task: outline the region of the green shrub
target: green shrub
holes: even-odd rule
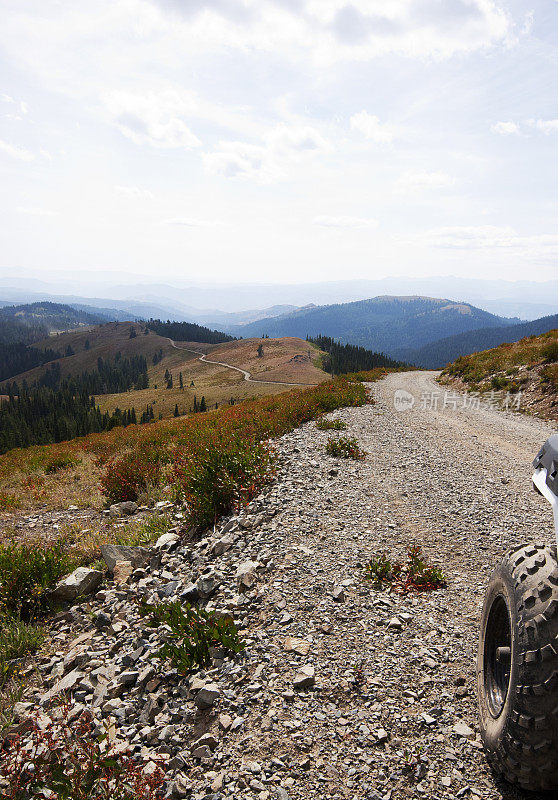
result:
[[[101,479],[101,489],[110,502],[134,501],[138,499],[139,494],[159,482],[163,466],[168,459],[159,448],[155,447],[140,451],[131,452],[110,462]]]
[[[189,521],[197,525],[210,525],[220,516],[239,509],[257,494],[265,484],[269,482],[275,473],[275,456],[269,444],[250,437],[244,438],[237,434],[225,433],[213,435],[209,440],[198,441],[185,452],[178,456],[173,467],[174,474],[173,489],[177,497],[186,503]]]
[[[62,540],[50,545],[28,545],[11,542],[0,546],[0,610],[25,621],[32,620],[49,608],[48,592],[62,577],[73,570],[77,565],[77,558],[68,553]]]
[[[346,423],[339,419],[335,419],[331,420],[323,418],[316,422],[316,427],[321,430],[343,430],[347,427]]]
[[[0,492],[0,511],[8,511],[21,507],[21,500],[15,495],[8,493]]]
[[[34,798],[51,798],[55,800],[163,800],[164,773],[159,764],[148,774],[144,773],[142,762],[133,758],[130,750],[123,751],[116,743],[111,743],[106,733],[96,738],[93,734],[92,716],[86,711],[76,720],[68,721],[68,709],[62,709],[62,719],[41,720],[41,725],[33,723],[30,745],[26,747],[22,738],[16,737],[6,743],[0,764],[0,777],[3,785],[0,797],[4,800],[30,800]]]
[[[44,638],[44,631],[36,625],[25,622],[7,614],[0,616],[0,688],[4,686],[14,672],[18,660],[35,651],[39,648]]]
[[[77,466],[81,460],[68,454],[59,454],[61,455],[54,456],[47,460],[44,466],[44,472],[47,474],[51,474],[63,469],[66,469]]]
[[[402,566],[397,562],[393,564],[386,554],[382,554],[372,558],[365,568],[365,577],[370,580],[376,588],[380,588],[385,584],[391,584],[401,573]]]
[[[146,517],[138,523],[130,523],[120,528],[114,529],[114,535],[110,538],[116,545],[139,546],[146,546],[152,543],[160,536],[168,531],[174,524],[169,515],[165,514],[153,514]]]
[[[326,452],[330,455],[347,459],[362,460],[364,459],[366,455],[365,451],[361,450],[355,437],[330,437],[326,445]]]
[[[541,354],[544,360],[548,363],[553,363],[558,361],[558,340],[554,340],[549,342],[541,348]]]
[[[152,626],[166,625],[170,629],[165,644],[152,656],[161,659],[170,659],[174,667],[185,674],[199,668],[208,667],[211,663],[210,647],[222,646],[236,654],[244,649],[244,644],[239,638],[237,630],[232,618],[218,616],[213,612],[195,608],[186,602],[183,607],[179,601],[157,605],[140,603],[140,615],[149,617],[148,624]]]
[[[441,569],[426,562],[420,546],[415,545],[408,548],[406,565],[402,565],[397,562],[393,564],[385,554],[373,557],[365,568],[365,578],[371,580],[376,588],[383,588],[388,585],[402,594],[412,590],[419,591],[430,591],[447,586],[447,580]]]

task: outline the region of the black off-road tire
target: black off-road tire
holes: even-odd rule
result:
[[[511,550],[492,573],[483,608],[477,665],[477,684],[481,733],[486,752],[493,769],[509,781],[527,790],[557,790],[558,786],[558,570],[556,546],[531,545]]]

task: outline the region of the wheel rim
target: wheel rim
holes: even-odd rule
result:
[[[489,711],[495,719],[500,715],[505,705],[509,687],[511,667],[511,624],[507,604],[503,596],[499,595],[495,599],[491,607],[486,625],[484,651],[484,682]]]

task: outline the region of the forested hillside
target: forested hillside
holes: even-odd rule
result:
[[[159,335],[167,337],[173,340],[185,342],[200,342],[212,344],[218,344],[234,340],[235,337],[194,323],[182,322],[175,322],[168,320],[164,322],[158,319],[150,319],[147,323],[147,327]]]
[[[303,308],[290,314],[229,329],[235,334],[243,337],[268,335],[274,337],[281,336],[314,337],[323,335],[399,359],[405,359],[404,349],[423,345],[446,336],[480,328],[502,326],[506,320],[468,304],[442,299],[415,296],[407,297],[384,296],[356,302],[324,306]]]
[[[493,328],[484,328],[449,337],[444,338],[419,348],[409,348],[401,351],[401,357],[417,366],[432,369],[440,368],[462,356],[496,347],[506,342],[516,342],[527,336],[538,336],[558,327],[558,314],[523,323]]]
[[[330,337],[326,336],[319,336],[314,338],[308,337],[310,341],[327,354],[322,357],[322,368],[333,375],[345,374],[374,369],[378,367],[395,368],[405,366],[403,362],[394,360],[383,354],[374,352],[367,349],[349,344],[340,344]]]

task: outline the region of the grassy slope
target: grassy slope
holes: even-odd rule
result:
[[[148,425],[133,425],[60,443],[12,450],[0,457],[0,510],[7,512],[41,507],[55,509],[73,504],[83,507],[102,507],[106,500],[101,493],[100,478],[109,459],[131,452],[144,453],[159,445],[165,447],[179,440],[185,430],[197,425],[216,414],[219,418],[250,417],[249,409],[267,401],[262,398],[247,406],[224,407],[217,412],[165,420]],[[279,403],[269,399],[278,417],[289,408],[297,407],[300,397],[317,390],[291,389],[279,387],[282,391]],[[385,370],[376,370],[365,375],[374,380],[385,374]],[[52,464],[63,464],[57,471],[51,471]],[[9,522],[10,514],[5,513],[5,523]],[[326,394],[330,383],[325,383]]]
[[[149,367],[150,388],[144,390],[96,397],[101,409],[113,411],[115,407],[125,408],[133,406],[138,410],[143,409],[148,403],[152,404],[156,415],[171,416],[177,403],[181,414],[186,413],[193,407],[194,395],[199,401],[204,395],[208,406],[229,402],[231,397],[238,401],[284,391],[287,387],[272,383],[254,383],[245,381],[242,374],[221,366],[200,362],[197,356],[183,348],[190,348],[206,354],[209,359],[224,362],[248,371],[258,380],[280,381],[307,384],[319,383],[328,379],[328,375],[313,364],[318,361],[320,353],[315,347],[299,339],[287,337],[279,340],[248,339],[217,345],[202,345],[198,343],[177,343],[178,349],[171,348],[160,363]],[[173,389],[165,389],[164,374],[167,369],[173,374]],[[257,348],[261,341],[263,348],[263,357],[257,357]],[[179,375],[182,371],[184,390],[179,389]]]
[[[463,387],[471,391],[487,392],[496,391],[522,393],[521,407],[550,419],[558,419],[558,329],[538,336],[531,336],[514,343],[507,343],[491,349],[458,358],[442,372],[441,381]]]
[[[85,330],[81,329],[50,337],[34,345],[43,348],[50,347],[64,353],[69,344],[76,354],[59,360],[63,377],[95,370],[98,358],[111,359],[119,352],[124,356],[143,355],[147,358],[150,387],[145,390],[97,396],[96,400],[103,411],[135,407],[139,412],[152,403],[156,416],[161,412],[165,418],[172,415],[177,403],[181,414],[186,413],[193,407],[194,395],[200,400],[203,394],[208,405],[227,403],[232,396],[237,401],[283,391],[285,387],[272,384],[259,384],[246,382],[241,374],[220,366],[202,363],[195,354],[185,348],[208,354],[209,358],[234,365],[253,373],[259,380],[280,381],[310,384],[322,382],[329,377],[313,362],[318,362],[320,353],[313,345],[292,337],[276,340],[249,339],[217,345],[184,342],[178,344],[179,349],[174,348],[169,340],[151,332],[147,336],[143,334],[141,324],[126,322],[115,322]],[[45,365],[13,377],[19,384],[25,379],[30,386],[48,369]],[[174,389],[166,390],[164,376],[167,369],[173,374]],[[163,359],[155,366],[152,362],[153,353],[163,351]],[[257,348],[261,341],[265,352],[262,358],[257,357]],[[138,332],[135,338],[129,339],[130,326]],[[183,375],[184,391],[179,388],[179,372]],[[91,349],[84,349],[87,339]]]

